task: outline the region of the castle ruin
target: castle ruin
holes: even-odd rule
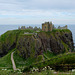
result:
[[[53,31],[52,30],[57,28],[51,23],[53,22],[46,22],[42,24],[42,31],[47,31],[45,32],[49,31]],[[65,26],[61,27],[59,25],[57,29],[62,29],[60,30],[64,29],[68,29],[68,28],[66,24]]]
[[[59,26],[58,29],[62,29],[60,30],[64,29],[68,29],[67,25],[66,25],[62,27]]]
[[[42,24],[42,31],[52,31],[52,22],[46,22]]]

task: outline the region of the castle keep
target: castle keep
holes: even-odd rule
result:
[[[52,22],[46,22],[42,24],[42,31],[52,31]]]

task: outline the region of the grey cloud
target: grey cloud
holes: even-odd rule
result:
[[[7,6],[10,8],[7,8],[8,9],[10,10],[10,9],[41,9],[41,10],[60,9],[60,10],[65,9],[66,10],[66,9],[75,9],[75,0],[3,0],[4,1],[0,0],[0,7],[4,9],[5,8],[6,9]],[[4,3],[4,4],[3,3]],[[2,4],[3,4],[3,5]],[[12,7],[13,6],[13,7]],[[14,8],[15,7],[15,8]]]
[[[25,21],[29,22],[28,21],[31,23],[32,21],[32,17],[34,22],[35,21],[36,23],[48,20],[51,20],[49,19],[53,20],[56,24],[56,21],[60,21],[60,19],[64,21],[64,17],[66,19],[65,22],[66,24],[66,21],[72,22],[72,18],[73,19],[73,23],[74,23],[75,17],[75,0],[0,0],[0,15],[8,15],[6,16],[10,15],[11,18],[11,16],[15,16],[10,22],[13,23],[18,23],[18,21],[21,22],[25,23]],[[6,22],[10,21],[6,19],[8,17],[2,19],[1,17],[0,19],[1,23],[3,20]],[[18,17],[18,18],[22,18],[23,17],[23,19],[18,19],[20,20],[15,19],[16,17],[17,15]],[[18,16],[23,16],[21,17]],[[28,17],[28,20],[27,19]],[[68,19],[70,20],[67,20]]]

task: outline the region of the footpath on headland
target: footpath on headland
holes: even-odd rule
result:
[[[13,67],[13,70],[17,70],[16,67],[13,57],[14,52],[12,52],[11,55],[11,59]]]

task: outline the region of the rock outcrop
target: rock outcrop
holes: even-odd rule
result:
[[[72,52],[74,49],[73,40],[71,31],[67,30],[61,30],[59,31],[45,32],[40,32],[36,35],[24,35],[19,37],[17,44],[17,51],[19,54],[19,55],[24,57],[25,58],[32,57],[30,56],[35,56],[36,57],[38,55],[43,54],[43,52],[48,50],[54,53],[55,54],[57,54],[67,52]]]
[[[39,32],[36,34],[35,35],[31,34],[24,34],[25,32],[29,32],[27,31],[29,30],[17,30],[9,31],[4,34],[0,37],[0,56],[3,56],[9,52],[9,50],[16,48],[17,49],[17,53],[21,56],[25,58],[25,59],[29,57],[37,57],[39,55],[44,54],[42,53],[48,50],[54,53],[55,54],[63,53],[66,52],[70,52],[68,51],[72,52],[74,49],[74,47],[72,35],[71,31],[67,29],[63,29],[65,30],[54,30],[51,32]],[[31,31],[30,30],[29,33],[34,33]]]

